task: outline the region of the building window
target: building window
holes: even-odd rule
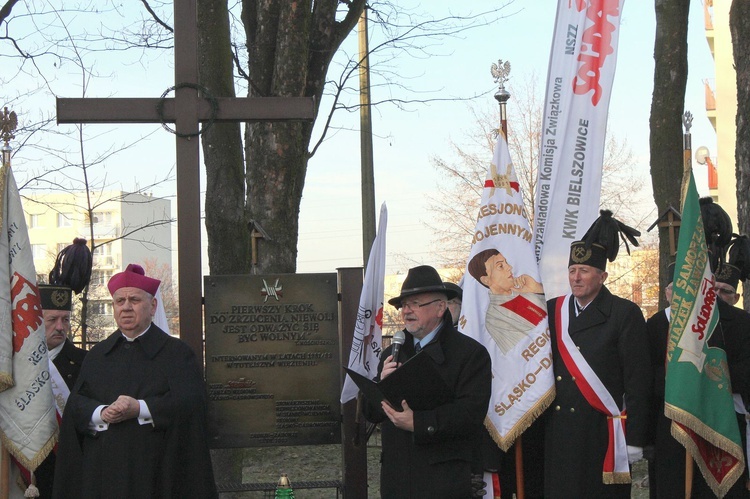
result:
[[[46,258],[46,245],[42,244],[31,244],[32,251],[32,255],[34,260],[42,260]]]
[[[58,213],[57,216],[57,227],[71,227],[72,225],[71,218],[71,214],[67,213]]]
[[[94,285],[104,286],[108,283],[113,274],[113,271],[103,270],[95,270],[92,272],[91,283]]]
[[[66,248],[68,244],[66,243],[57,243],[57,254],[59,254],[62,250]]]
[[[93,216],[95,224],[103,224],[110,225],[112,222],[112,212],[95,212]]]
[[[93,302],[91,305],[92,309],[92,313],[98,315],[112,315],[113,313],[112,308],[112,304],[109,302],[100,301],[102,302]]]
[[[36,228],[40,226],[40,215],[38,214],[32,214],[30,215],[29,216],[29,228]]]

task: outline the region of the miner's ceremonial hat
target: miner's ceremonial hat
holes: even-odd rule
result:
[[[639,246],[636,236],[640,236],[640,232],[615,219],[610,210],[601,210],[600,215],[588,230],[581,240],[571,243],[569,263],[569,267],[578,264],[591,266],[605,271],[607,260],[614,261],[619,250],[621,235],[629,255],[628,241],[635,246]]]
[[[71,311],[72,307],[72,291],[71,287],[40,284],[39,288],[42,310],[52,310]]]

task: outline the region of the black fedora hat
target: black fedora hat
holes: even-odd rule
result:
[[[446,294],[447,299],[451,299],[458,295],[455,291],[447,288],[443,283],[441,278],[436,269],[430,266],[423,265],[409,269],[407,276],[403,282],[400,295],[389,300],[388,303],[397,308],[400,308],[402,300],[407,297],[418,294],[433,292],[438,292]]]
[[[454,291],[459,300],[462,300],[462,292],[463,292],[462,288],[458,285],[452,282],[445,281],[444,283],[443,283],[447,290],[451,290]],[[451,299],[453,298],[448,298]]]

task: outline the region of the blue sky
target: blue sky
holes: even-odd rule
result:
[[[432,217],[426,197],[436,188],[436,172],[430,161],[431,156],[451,157],[449,139],[462,144],[466,132],[472,128],[472,116],[466,103],[440,103],[422,107],[410,114],[387,108],[373,114],[376,204],[386,201],[390,212],[387,242],[389,274],[418,264],[434,264],[435,237],[425,223]],[[512,63],[511,84],[535,72],[542,92],[546,77],[556,6],[553,0],[516,1],[506,9],[509,16],[489,26],[464,33],[461,39],[445,41],[445,52],[451,55],[408,63],[408,69],[415,72],[421,70],[424,78],[448,95],[489,94],[475,103],[493,108],[497,105],[492,96],[494,85],[489,69],[499,58]],[[362,266],[360,219],[358,138],[350,133],[350,144],[343,140],[321,150],[310,163],[302,207],[298,266],[300,271],[323,271],[339,266]],[[653,49],[655,17],[652,2],[626,0],[623,10],[617,68],[610,108],[609,130],[620,140],[626,139],[632,149],[639,174],[648,176],[649,130],[648,126],[653,84]],[[686,107],[695,117],[692,130],[694,147],[705,145],[715,151],[715,134],[705,114],[703,78],[713,78],[713,64],[705,37],[702,4],[696,0],[691,3],[689,40],[690,68]],[[699,186],[705,190],[705,168],[695,165]],[[482,10],[494,2],[472,2],[472,7]],[[451,2],[429,2],[436,9]],[[645,199],[652,201],[649,179]],[[374,89],[372,98],[380,98]]]
[[[435,155],[451,160],[450,140],[463,144],[474,120],[466,103],[445,101],[412,107],[408,113],[387,105],[373,111],[376,211],[384,200],[389,208],[387,272],[396,273],[418,264],[434,264],[435,237],[427,225],[434,215],[428,208],[430,195],[435,193],[437,174],[429,159]],[[490,25],[447,38],[431,49],[435,56],[420,59],[404,58],[391,61],[393,71],[410,78],[410,87],[432,90],[444,98],[482,95],[472,105],[495,109],[494,84],[489,68],[498,58],[512,62],[511,85],[536,73],[541,92],[545,82],[557,0],[517,0],[499,12],[505,16]],[[339,267],[362,266],[362,253],[358,114],[338,115],[337,124],[353,129],[331,134],[310,162],[301,209],[298,266],[299,272],[327,272]],[[610,107],[609,130],[632,147],[639,173],[648,176],[648,127],[653,75],[654,10],[652,2],[626,0],[623,10],[616,77]],[[85,129],[90,152],[115,148],[129,141],[139,140],[138,147],[108,159],[95,176],[127,191],[151,183],[174,166],[174,137],[155,125],[87,125]],[[91,80],[88,96],[105,97],[158,96],[174,82],[171,60],[140,61],[136,54],[107,54],[97,59],[95,68],[104,78]],[[704,113],[703,79],[713,77],[713,65],[703,29],[703,9],[700,0],[691,0],[689,80],[686,108],[694,113],[693,146],[705,145],[715,151],[715,134]],[[80,77],[72,63],[52,66],[52,59],[41,61],[49,75],[54,75],[53,87],[59,96],[80,97]],[[399,0],[399,6],[429,12],[437,18],[456,8],[456,2],[445,0]],[[24,172],[46,167],[48,158],[21,153],[14,161],[20,185]],[[27,119],[54,112],[54,98],[49,94],[39,97],[38,108],[17,109]],[[507,3],[499,0],[476,0],[466,3],[474,13],[495,9]],[[5,94],[20,93],[37,83],[18,73]],[[173,196],[173,183],[154,188],[154,195]],[[699,189],[705,189],[705,167],[696,167]],[[356,52],[356,32],[351,35],[342,49]],[[375,87],[372,92],[374,101],[388,98],[383,87]],[[58,130],[71,131],[73,126],[63,125]],[[651,200],[650,180],[645,198]]]

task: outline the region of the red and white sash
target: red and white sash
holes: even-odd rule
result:
[[[625,433],[626,409],[621,411],[612,396],[580,352],[570,336],[568,329],[569,325],[569,302],[572,295],[558,296],[555,306],[555,332],[559,351],[565,365],[575,381],[578,388],[591,406],[598,411],[606,415],[609,432],[608,446],[603,465],[603,483],[607,484],[624,483],[630,483],[630,474]]]

